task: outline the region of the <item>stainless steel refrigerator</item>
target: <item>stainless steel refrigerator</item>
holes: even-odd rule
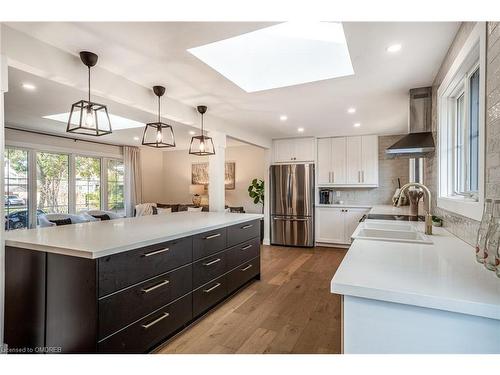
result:
[[[310,247],[314,247],[314,164],[284,164],[270,166],[270,190],[271,244],[276,245]]]

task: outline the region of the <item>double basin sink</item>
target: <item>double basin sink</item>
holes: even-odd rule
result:
[[[419,232],[415,226],[409,223],[396,223],[388,221],[363,221],[359,225],[351,237],[354,239],[359,239],[374,240],[396,242],[414,243],[423,244],[432,244],[432,241],[426,234]]]

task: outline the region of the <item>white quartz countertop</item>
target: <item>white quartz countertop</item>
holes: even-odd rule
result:
[[[392,205],[375,205],[371,207],[370,214],[377,214],[400,215],[410,215],[410,207],[409,205],[405,206],[396,207]],[[418,212],[420,216],[421,215],[425,213],[422,207],[424,205],[420,204]]]
[[[354,241],[331,282],[331,292],[339,294],[442,310],[478,316],[500,320],[500,279],[492,272],[487,270],[475,260],[475,252],[473,247],[462,241],[442,228],[433,227],[434,233],[431,237],[433,245],[425,244],[403,243],[358,239]],[[419,231],[423,231],[423,223],[413,223],[418,226]]]
[[[180,212],[167,214],[118,219],[44,228],[14,230],[5,233],[5,245],[8,246],[93,259],[126,251],[141,247],[188,236],[232,225],[262,218],[262,214],[251,214],[216,212]]]

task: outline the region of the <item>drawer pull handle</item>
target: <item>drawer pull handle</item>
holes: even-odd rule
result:
[[[218,283],[216,284],[210,288],[208,289],[204,289],[203,292],[205,293],[209,293],[216,289],[222,285],[221,283]]]
[[[251,225],[246,225],[240,228],[243,229],[247,229],[253,227],[253,224],[249,224]]]
[[[249,265],[242,269],[240,270],[244,272],[245,271],[250,270],[248,269],[252,268],[252,264],[249,264]]]
[[[246,250],[252,247],[252,244],[248,244],[250,245],[247,245],[240,249],[242,250]]]
[[[166,318],[170,316],[171,315],[167,312],[164,312],[161,316],[151,322],[146,324],[142,324],[141,326],[145,329],[147,329],[153,326],[161,321]]]
[[[170,250],[169,248],[164,248],[159,250],[146,253],[143,254],[144,257],[147,257],[155,255],[166,252]]]
[[[217,263],[221,261],[221,258],[218,258],[216,259],[206,263],[202,263],[203,266],[209,266]]]
[[[219,233],[211,235],[210,235],[204,238],[207,240],[219,237],[222,235]]]
[[[169,284],[170,282],[169,280],[165,280],[161,282],[148,288],[144,288],[140,290],[144,293],[148,293],[155,290],[156,289]]]

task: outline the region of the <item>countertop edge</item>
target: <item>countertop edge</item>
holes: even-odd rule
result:
[[[395,303],[456,313],[492,319],[495,320],[500,320],[500,312],[497,305],[491,305],[461,300],[439,298],[425,295],[421,295],[409,293],[405,293],[394,291],[389,291],[349,285],[336,282],[332,279],[330,289],[331,293],[375,300],[383,302]],[[464,306],[470,306],[470,308],[464,308]],[[392,296],[386,294],[391,292]],[[478,307],[481,311],[477,311]]]
[[[93,252],[87,249],[69,248],[36,244],[36,243],[23,242],[16,240],[5,239],[5,246],[57,254],[89,259],[96,259],[128,251],[147,246],[180,238],[187,237],[205,232],[214,230],[250,221],[261,219],[264,215],[260,214],[251,214],[252,218],[240,218],[228,223],[209,225],[199,229],[185,231],[167,236],[158,237],[150,240],[139,242],[135,242],[129,245],[113,248],[105,249],[97,252]]]

